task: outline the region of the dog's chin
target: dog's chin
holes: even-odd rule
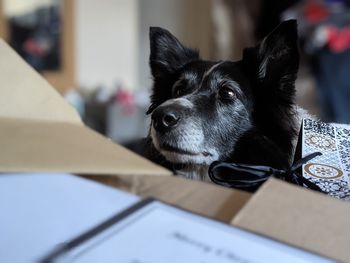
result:
[[[185,149],[178,146],[172,146],[168,144],[164,143],[160,144],[157,142],[153,143],[155,147],[165,158],[168,161],[175,164],[189,164],[206,165],[210,165],[213,161],[217,160],[217,155],[215,151],[204,151],[193,149]]]
[[[198,133],[192,136],[188,136],[179,135],[175,133],[171,135],[163,136],[159,136],[152,126],[150,135],[153,144],[156,150],[168,161],[175,164],[187,164],[206,165],[210,165],[214,161],[218,160],[218,155],[216,150],[212,149],[208,149],[201,144],[202,138],[198,139]]]
[[[202,153],[195,154],[191,153],[191,154],[182,153],[171,151],[160,149],[157,150],[170,162],[177,164],[192,164],[205,165],[209,165],[213,162],[212,157],[203,155]]]

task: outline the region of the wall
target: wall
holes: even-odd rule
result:
[[[118,81],[122,81],[126,87],[134,89],[148,89],[151,85],[151,78],[148,65],[149,49],[148,31],[150,26],[160,26],[168,29],[182,41],[192,47],[198,48],[206,59],[210,57],[211,43],[211,18],[210,14],[211,0],[83,0],[76,0],[76,76],[77,84],[88,89],[100,84],[111,87]]]
[[[75,50],[76,54],[76,81],[79,86],[89,89],[101,84],[110,88],[120,81],[127,87],[132,88],[136,88],[137,84],[137,45],[138,37],[137,33],[138,19],[138,14],[137,10],[138,4],[138,0],[103,0],[99,1],[93,0],[76,0],[76,22],[75,26],[76,30]]]
[[[177,37],[184,44],[194,48],[199,49],[204,58],[207,58],[211,56],[211,36],[211,14],[210,16],[211,0],[139,0],[139,37],[138,48],[139,52],[138,75],[138,80],[140,88],[149,88],[151,85],[151,80],[150,71],[148,66],[149,48],[149,40],[148,35],[150,26],[157,26],[165,28]]]

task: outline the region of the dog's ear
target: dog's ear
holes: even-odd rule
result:
[[[273,141],[285,153],[292,154],[293,145],[292,141],[298,131],[296,127],[294,100],[295,94],[295,84],[299,63],[297,24],[295,20],[289,20],[282,23],[276,28],[257,46],[246,50],[243,55],[243,65],[248,77],[252,79],[252,91],[254,98],[254,104],[253,117],[255,125],[259,131]]]
[[[189,62],[195,60],[199,59],[199,55],[197,51],[193,50],[182,45],[179,40],[168,31],[164,29],[157,27],[150,27],[150,35],[149,33],[150,41],[150,65],[152,74],[154,78],[161,77],[167,77],[166,74],[173,73]]]
[[[263,40],[258,46],[252,49],[248,49],[244,51],[243,58],[245,62],[254,60],[255,68],[255,73],[258,83],[266,84],[262,86],[269,86],[282,89],[286,87],[290,87],[294,89],[294,85],[288,85],[295,82],[299,64],[298,39],[296,20],[289,20],[284,22],[283,22],[278,26],[266,37]]]

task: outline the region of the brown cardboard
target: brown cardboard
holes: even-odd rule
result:
[[[37,172],[56,171],[76,173],[90,173],[136,175],[171,175],[170,171],[158,166],[111,142],[83,125],[77,112],[57,93],[55,89],[17,55],[4,41],[0,40],[0,89],[1,93],[0,100],[0,172]]]
[[[181,207],[197,213],[229,223],[235,214],[241,209],[251,196],[251,194],[246,192],[226,188],[212,184],[200,182],[173,176],[169,177],[161,176],[121,176],[115,177],[98,175],[94,176],[84,176],[128,191],[144,197],[154,197],[161,200]]]
[[[18,56],[4,41],[0,39],[0,77],[1,85],[0,89],[1,93],[0,100],[0,117],[11,118],[21,118],[48,121],[68,122],[82,125],[79,115],[59,94],[56,90],[33,69]]]
[[[170,175],[171,172],[144,159],[114,143],[97,133],[81,125],[78,125],[67,122],[43,122],[19,119],[6,119],[0,119],[0,170],[3,172],[45,172],[49,171],[94,174],[98,173],[103,174],[138,175]]]
[[[348,227],[350,216],[350,207],[349,203],[332,198],[326,195],[289,184],[276,179],[271,179],[264,184],[258,192],[254,194],[244,207],[236,216],[232,222],[233,224],[277,239],[345,262],[350,262],[350,251],[347,246],[350,244],[350,228]]]

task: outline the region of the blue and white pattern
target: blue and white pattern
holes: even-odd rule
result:
[[[302,139],[302,156],[318,151],[323,154],[313,159],[302,167],[303,176],[320,187],[327,194],[334,197],[345,200],[350,201],[350,125],[331,124],[313,120],[311,119],[303,119]]]

